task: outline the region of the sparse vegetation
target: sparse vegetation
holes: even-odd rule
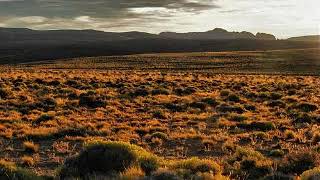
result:
[[[1,173],[22,174],[26,176],[41,178],[45,175],[55,178],[57,170],[61,177],[72,176],[85,178],[89,176],[100,178],[136,179],[140,178],[163,179],[244,179],[289,177],[294,178],[300,177],[307,179],[317,173],[319,162],[319,124],[320,120],[319,97],[320,82],[318,76],[250,75],[222,75],[206,72],[138,71],[105,70],[99,65],[100,70],[63,69],[82,65],[74,63],[63,68],[50,68],[55,65],[42,65],[17,68],[13,67],[0,69],[0,158],[8,161],[1,160]],[[219,58],[208,56],[213,61],[219,61]],[[94,62],[85,61],[89,64]]]

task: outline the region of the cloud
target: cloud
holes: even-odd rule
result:
[[[197,0],[199,1],[191,0],[122,0],[89,0],[91,1],[83,0],[4,0],[0,0],[0,16],[8,15],[21,16],[41,16],[49,18],[55,17],[66,18],[72,18],[82,16],[88,16],[98,18],[128,18],[136,15],[131,12],[130,9],[135,8],[162,8],[172,10],[176,10],[184,12],[191,12],[195,13],[214,8],[219,7],[214,4],[215,0]]]

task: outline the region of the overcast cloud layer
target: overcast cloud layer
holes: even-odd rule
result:
[[[303,1],[299,0],[239,0],[89,0],[0,0],[0,26],[5,27],[26,27],[36,29],[94,29],[108,31],[131,31],[135,30],[151,32],[155,33],[163,31],[177,31],[181,32],[196,31],[204,31],[217,27],[221,27],[233,31],[240,31],[244,30],[254,32],[262,31],[275,34],[279,37],[286,37],[307,34],[319,34],[320,22],[320,1],[316,0],[307,0]]]

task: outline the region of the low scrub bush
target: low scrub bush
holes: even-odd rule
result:
[[[307,170],[311,169],[319,165],[319,155],[315,154],[317,153],[307,152],[300,152],[298,153],[291,153],[284,157],[284,158],[279,165],[279,170],[287,174],[300,174]]]
[[[158,157],[146,151],[142,148],[137,146],[126,143],[120,142],[98,142],[91,142],[85,145],[85,149],[77,156],[67,159],[65,163],[60,172],[60,177],[62,178],[71,176],[78,177],[84,177],[90,174],[108,174],[124,172],[127,169],[135,165],[140,165],[143,170],[148,171],[145,173],[149,173],[157,169],[157,164],[159,161]]]

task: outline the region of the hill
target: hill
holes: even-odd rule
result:
[[[320,40],[320,35],[314,35],[310,36],[306,36],[294,37],[288,39],[288,40],[293,41],[315,41],[319,42]]]
[[[12,64],[53,59],[67,58],[89,56],[123,55],[140,53],[175,52],[191,52],[214,51],[252,50],[296,49],[299,48],[314,48],[319,46],[319,42],[313,41],[308,42],[300,41],[275,40],[274,36],[269,34],[261,33],[254,35],[248,32],[231,32],[221,29],[216,29],[207,32],[191,33],[178,33],[170,34],[168,33],[152,34],[141,32],[106,32],[91,30],[61,30],[39,31],[29,29],[7,28],[0,28],[0,38],[2,43],[0,45],[0,64]]]

